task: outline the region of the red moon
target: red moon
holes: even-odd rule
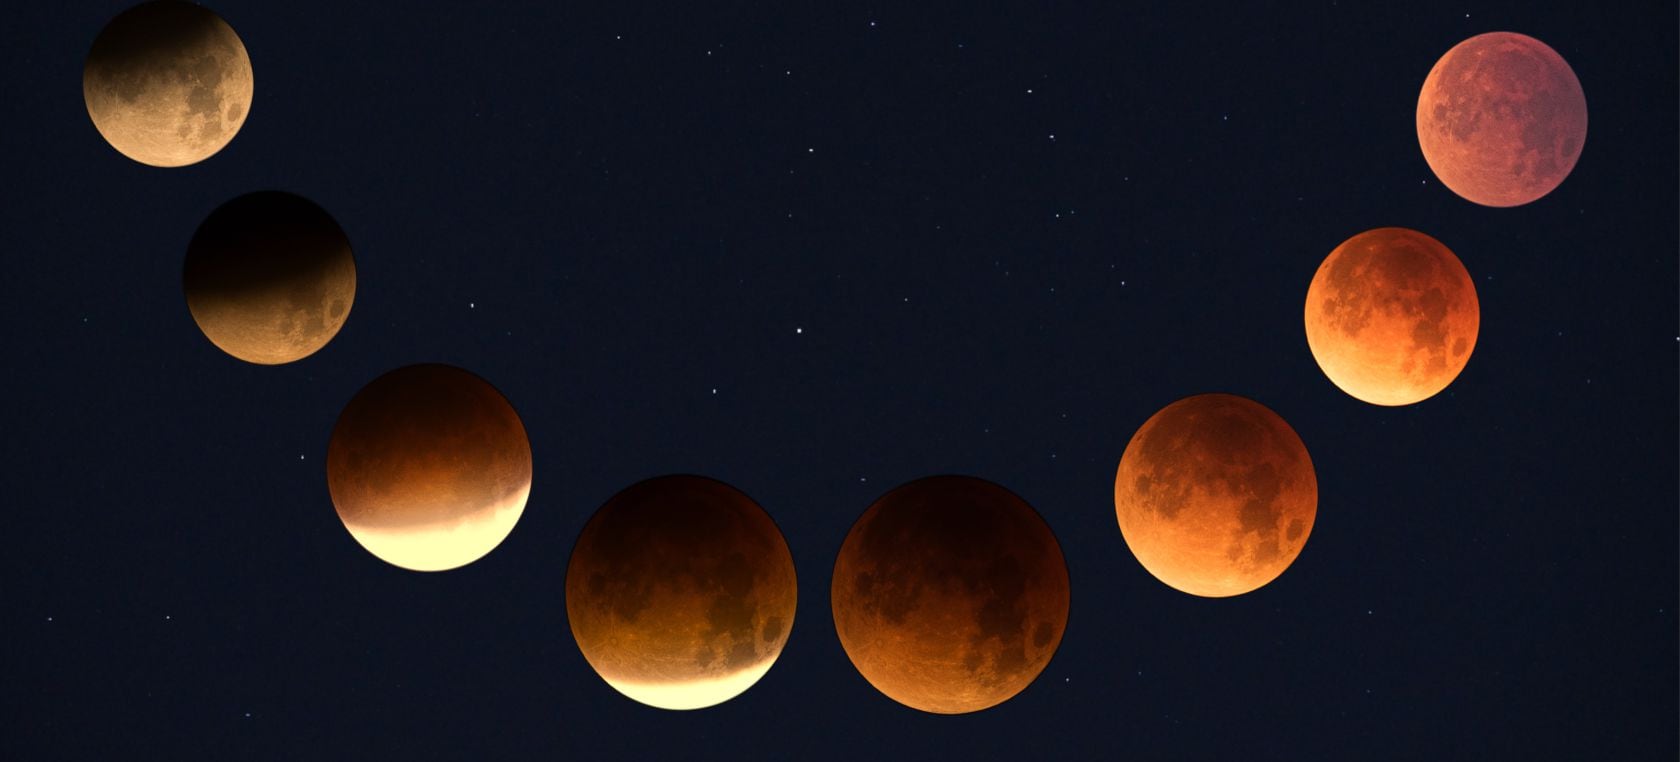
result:
[[[886,696],[910,707],[930,713],[955,714],[978,711],[1002,703],[1028,686],[1045,668],[1062,640],[1069,610],[1069,581],[1064,557],[1049,527],[1024,500],[998,485],[973,477],[937,476],[910,482],[884,495],[866,510],[847,534],[836,561],[831,587],[833,618],[842,647],[864,678]]]
[[[525,429],[516,412],[502,395],[486,381],[466,371],[446,365],[426,364],[399,368],[374,379],[348,402],[333,428],[326,459],[328,490],[341,521],[357,542],[375,556],[398,567],[419,571],[438,571],[459,567],[481,558],[503,542],[523,513],[531,486],[532,458]]]
[[[1304,443],[1280,416],[1258,403],[1232,394],[1205,394],[1178,400],[1149,418],[1130,440],[1120,461],[1114,485],[1115,509],[1124,540],[1144,569],[1168,586],[1189,594],[1206,597],[1228,597],[1250,592],[1275,580],[1299,555],[1313,528],[1317,504],[1316,476]]]
[[[1459,259],[1441,242],[1416,230],[1393,227],[1362,232],[1337,246],[1322,263],[1309,286],[1304,317],[1306,336],[1311,353],[1330,380],[1347,394],[1369,403],[1388,406],[1408,405],[1430,398],[1447,387],[1464,369],[1474,349],[1479,331],[1479,305],[1474,283]]]
[[[1493,32],[1472,37],[1451,48],[1431,69],[1420,92],[1416,113],[1416,127],[1422,152],[1433,173],[1454,193],[1474,203],[1492,207],[1511,207],[1533,202],[1557,188],[1575,167],[1587,135],[1587,107],[1581,86],[1571,67],[1556,51],[1534,38],[1510,32]]]
[[[695,709],[719,704],[744,692],[768,672],[785,645],[793,622],[797,595],[796,572],[785,539],[769,515],[746,495],[721,482],[698,476],[672,475],[641,481],[610,498],[587,523],[576,544],[566,573],[566,606],[572,632],[586,660],[609,685],[634,701],[665,709]]]

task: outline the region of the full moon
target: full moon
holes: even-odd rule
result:
[[[1505,31],[1477,35],[1456,45],[1438,60],[1427,76],[1419,96],[1415,125],[1424,158],[1441,182],[1461,197],[1484,206],[1509,207],[1530,203],[1553,191],[1573,170],[1587,135],[1587,108],[1581,85],[1567,62],[1553,49],[1532,37]]]
[[[768,514],[747,496],[728,485],[700,476],[672,475],[641,481],[612,497],[585,526],[573,551],[566,575],[566,607],[573,634],[586,660],[610,686],[637,702],[664,709],[683,710],[714,706],[745,692],[769,671],[787,641],[795,612],[797,587],[793,561],[783,536]]]
[[[446,365],[428,364],[399,368],[374,379],[349,401],[333,428],[326,459],[328,489],[339,518],[355,540],[375,556],[398,567],[419,571],[445,571],[473,562],[497,547],[511,531],[524,510],[531,486],[532,460],[526,432],[516,412],[502,395],[487,382],[466,371]]]
[[[312,202],[286,192],[266,191],[239,196],[216,209],[200,226],[189,245],[183,270],[183,284],[189,311],[201,331],[216,346],[233,357],[256,364],[273,365],[302,359],[321,349],[337,334],[349,315],[356,289],[356,268],[348,239],[330,215]]]
[[[1479,327],[1479,305],[1473,281],[1459,259],[1444,244],[1421,232],[1392,226],[1363,232],[1338,245],[1318,268],[1307,293],[1304,321],[1308,345],[1316,361],[1334,384],[1353,397],[1376,405],[1399,406],[1423,401],[1445,389],[1466,366],[1476,343]]]
[[[114,17],[95,39],[84,64],[83,91],[87,111],[98,132],[120,153],[140,163],[160,167],[177,167],[197,163],[217,153],[230,142],[248,117],[253,95],[253,70],[245,48],[235,31],[212,11],[191,3],[162,0],[138,5]]]
[[[1178,400],[1150,417],[1130,440],[1120,461],[1114,487],[1115,510],[1124,540],[1142,566],[1160,581],[1182,592],[1205,597],[1229,597],[1253,591],[1277,578],[1297,558],[1313,528],[1317,502],[1316,476],[1307,450],[1295,432],[1276,413],[1250,399],[1226,394],[1205,394]]]
[[[957,714],[978,711],[1002,703],[1026,688],[1044,669],[1060,644],[1069,614],[1069,579],[1064,557],[1049,527],[1024,500],[998,485],[970,476],[936,476],[910,482],[877,499],[852,526],[837,557],[831,587],[833,617],[840,643],[862,676],[883,694],[904,705],[930,713]]]

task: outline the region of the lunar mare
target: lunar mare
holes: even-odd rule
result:
[[[861,675],[884,695],[909,707],[931,713],[954,714],[978,711],[1003,703],[1030,685],[1048,664],[1062,640],[1069,608],[1069,585],[1066,563],[1052,531],[1025,501],[1000,486],[973,477],[939,476],[912,481],[882,496],[865,511],[847,535],[836,560],[830,591],[834,622],[842,646]]]
[[[722,482],[691,475],[670,475],[643,481],[618,493],[596,512],[579,536],[566,572],[566,607],[573,635],[586,660],[611,687],[635,701],[659,708],[679,710],[703,708],[727,701],[753,686],[773,665],[790,635],[797,602],[797,578],[784,537],[766,512],[747,496]]]
[[[1417,104],[1416,127],[1421,150],[1433,173],[1454,193],[1474,203],[1497,208],[1528,204],[1552,192],[1571,173],[1582,151],[1587,133],[1587,108],[1582,88],[1573,70],[1555,50],[1533,38],[1509,32],[1493,32],[1472,37],[1453,47],[1436,62],[1424,81]]]
[[[230,26],[212,11],[191,3],[162,0],[135,6],[112,19],[95,40],[84,63],[83,92],[87,112],[99,133],[115,150],[140,163],[160,167],[177,167],[198,163],[223,149],[241,129],[250,111],[254,87],[253,70],[245,46]]]
[[[183,267],[183,288],[191,316],[206,338],[229,355],[251,363],[269,365],[292,362],[314,354],[333,339],[348,319],[357,287],[356,268],[349,241],[330,215],[312,202],[286,192],[264,191],[239,196],[214,210],[200,226],[189,245]]]
[[[503,541],[522,515],[531,489],[532,461],[526,432],[515,410],[493,386],[469,372],[443,364],[411,365],[388,372],[368,384],[351,399],[335,423],[326,457],[328,491],[340,519],[354,539],[372,554],[393,565],[417,571],[438,571],[457,568],[483,557]]]
[[[1317,508],[1316,475],[1304,444],[1283,419],[1257,402],[1233,395],[1207,394],[1182,399],[1162,409],[1144,423],[1129,442],[1119,463],[1114,484],[1115,511],[1123,538],[1141,565],[1158,580],[1180,591],[1203,597],[1227,597],[1250,592],[1273,581],[1294,562],[1312,532]]]
[[[1390,227],[1363,232],[1338,245],[1320,265],[1308,289],[1303,319],[1310,351],[1328,378],[1340,389],[1361,401],[1388,406],[1412,404],[1432,397],[1450,385],[1465,368],[1475,347],[1479,331],[1479,304],[1473,280],[1461,262],[1444,244],[1416,230]]]

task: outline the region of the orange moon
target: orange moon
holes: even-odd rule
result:
[[[1506,31],[1477,35],[1456,45],[1438,60],[1427,76],[1417,102],[1416,127],[1423,156],[1437,177],[1454,193],[1474,203],[1492,207],[1509,207],[1530,203],[1553,191],[1573,171],[1587,135],[1587,108],[1582,88],[1573,70],[1556,51],[1534,38]]]
[[[794,618],[797,594],[795,569],[785,539],[769,515],[749,497],[726,484],[700,476],[674,475],[645,480],[615,495],[592,516],[576,543],[566,574],[566,606],[572,632],[586,660],[610,686],[637,702],[664,709],[684,710],[715,706],[744,692],[768,672],[786,644]]]
[[[203,334],[216,346],[239,360],[266,365],[288,363],[312,355],[334,338],[349,316],[356,289],[356,269],[349,241],[331,216],[308,200],[284,192],[266,191],[239,196],[216,209],[200,226],[189,245],[183,269],[183,285],[189,311]]]
[[[1338,245],[1318,268],[1307,293],[1304,320],[1308,347],[1323,371],[1336,386],[1357,399],[1377,405],[1396,406],[1412,404],[1430,398],[1448,386],[1466,366],[1476,344],[1479,328],[1479,305],[1473,281],[1461,262],[1446,246],[1423,232],[1392,226],[1363,232]]]
[[[212,11],[191,3],[163,0],[138,5],[113,18],[95,40],[84,63],[83,92],[87,112],[98,131],[114,149],[135,161],[156,167],[177,167],[198,163],[223,149],[241,128],[250,110],[254,86],[251,63],[243,43],[231,27]]]
[[[1067,622],[1070,592],[1067,568],[1060,547],[1047,524],[1024,500],[996,484],[965,476],[934,476],[910,482],[882,496],[866,510],[847,534],[836,561],[831,586],[833,618],[842,646],[862,676],[880,692],[901,704],[930,713],[957,714],[978,711],[1000,704],[1026,688],[1044,670],[1060,644]]]
[[[445,365],[427,364],[403,367],[380,376],[357,393],[341,412],[332,432],[326,459],[328,490],[340,519],[353,538],[373,555],[396,566],[417,571],[437,571],[457,568],[483,557],[502,542],[521,517],[531,488],[532,460],[526,432],[517,413],[494,386],[467,371]]]
[[[1113,488],[1116,513],[1124,540],[1141,565],[1160,581],[1182,592],[1205,597],[1229,597],[1253,591],[1276,579],[1299,555],[1313,528],[1317,503],[1317,479],[1307,450],[1292,428],[1276,413],[1252,400],[1228,394],[1205,394],[1178,400],[1150,417],[1130,440],[1120,461]]]

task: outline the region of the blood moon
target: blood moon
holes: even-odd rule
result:
[[[1472,37],[1456,45],[1437,61],[1422,86],[1416,109],[1416,128],[1423,156],[1440,181],[1461,197],[1484,206],[1509,207],[1529,203],[1550,193],[1569,175],[1579,158],[1587,134],[1587,108],[1582,88],[1572,69],[1556,51],[1534,38],[1510,32],[1493,32]]]
[[[317,205],[296,195],[275,191],[261,191],[240,196],[218,207],[200,226],[189,245],[183,269],[183,286],[190,314],[204,335],[227,354],[250,363],[269,365],[291,362],[311,355],[331,341],[347,320],[356,292],[356,269],[349,241],[334,219]]]
[[[846,536],[835,564],[831,588],[833,619],[843,648],[864,678],[889,698],[921,711],[944,714],[970,713],[999,704],[1026,688],[1043,670],[1061,642],[1069,609],[1069,581],[1064,557],[1049,527],[1024,500],[998,485],[970,476],[936,476],[910,482],[882,496],[863,513]]]
[[[464,370],[447,365],[427,364],[399,368],[376,378],[355,395],[340,414],[331,435],[326,460],[328,490],[339,517],[354,539],[373,555],[396,566],[417,571],[438,571],[456,568],[480,559],[504,541],[524,511],[531,487],[532,457],[523,423],[508,401],[488,382]]]
[[[1117,519],[1125,542],[1143,567],[1166,585],[1202,597],[1226,597],[1250,592],[1273,581],[1295,560],[1310,535],[1316,515],[1317,487],[1315,472],[1303,442],[1282,418],[1259,403],[1232,394],[1206,394],[1185,398],[1163,408],[1145,422],[1128,443],[1115,475],[1114,498]]]
[[[1405,228],[1390,227],[1361,232],[1337,246],[1318,268],[1307,293],[1304,318],[1306,335],[1311,353],[1330,380],[1349,395],[1372,404],[1391,406],[1413,404],[1439,393],[1461,373],[1473,352],[1479,329],[1479,305],[1473,281],[1461,262],[1446,246],[1426,234]]]
[[[566,574],[566,607],[573,635],[586,660],[611,687],[639,702],[664,709],[695,709],[722,703],[747,690],[768,672],[785,645],[794,617],[797,593],[795,568],[784,538],[768,514],[747,496],[726,484],[699,476],[671,475],[642,481],[613,496],[592,517],[578,538]]]
[[[187,2],[164,0],[141,4],[115,17],[96,38],[84,64],[83,91],[86,109],[97,130],[113,148],[136,162],[159,167],[177,167],[197,163],[222,150],[238,132],[249,114],[253,93],[253,70],[245,48],[235,31],[214,12]]]

